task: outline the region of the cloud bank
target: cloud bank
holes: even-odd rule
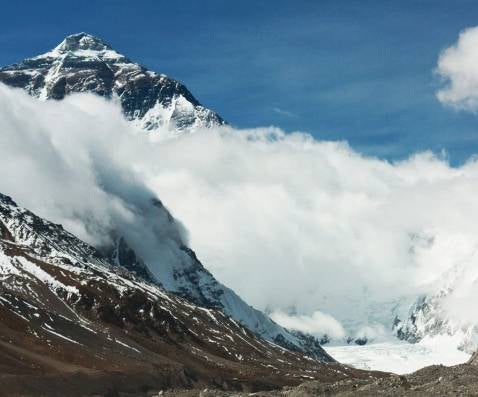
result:
[[[440,55],[436,71],[443,78],[445,85],[442,89],[437,92],[437,97],[442,103],[450,105],[460,109],[471,111],[477,111],[478,105],[478,27],[473,27],[465,30],[460,33],[458,40],[455,44],[444,50]]]
[[[188,239],[181,223],[188,229],[190,245],[213,274],[257,308],[283,314],[281,322],[293,322],[296,328],[321,333],[325,330],[339,336],[343,331],[360,334],[390,326],[396,311],[407,306],[418,294],[434,290],[448,270],[473,260],[478,243],[476,227],[478,221],[478,160],[472,159],[459,168],[450,167],[446,158],[426,152],[395,163],[361,155],[342,142],[317,141],[305,133],[286,134],[278,129],[235,130],[228,127],[189,134],[167,140],[137,130],[124,121],[116,105],[89,95],[72,96],[61,102],[41,102],[0,85],[0,190],[41,215],[63,225],[78,236],[98,246],[107,244],[113,229],[127,230],[134,247],[154,266],[163,266],[176,260],[176,248]],[[157,195],[181,222],[169,223],[163,214],[144,204]],[[473,304],[471,288],[462,290],[460,303]],[[464,319],[470,318],[469,310],[462,309]]]
[[[279,324],[289,329],[311,334],[316,335],[325,335],[331,338],[338,339],[344,338],[346,335],[345,331],[340,323],[334,318],[331,315],[325,314],[319,311],[314,311],[310,316],[304,315],[291,315],[279,310],[270,314],[271,318]]]
[[[19,91],[0,85],[0,192],[11,196],[21,205],[54,222],[62,224],[67,230],[100,249],[111,249],[117,236],[116,232],[121,231],[129,244],[151,264],[154,274],[156,266],[173,266],[176,261],[188,260],[179,248],[187,242],[187,235],[179,222],[172,222],[167,211],[154,200],[157,196],[130,166],[126,152],[139,156],[149,142],[144,134],[136,134],[122,117],[119,107],[94,96],[73,96],[62,102],[41,102]]]

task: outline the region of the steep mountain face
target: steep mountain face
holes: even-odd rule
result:
[[[341,379],[371,375],[331,363],[322,363],[259,338],[253,333],[220,311],[201,307],[145,281],[123,268],[110,264],[109,259],[95,249],[67,232],[59,225],[53,224],[16,205],[9,197],[0,194],[0,380],[1,385],[0,396],[48,389],[47,395],[83,395],[87,393],[101,393],[113,385],[144,391],[154,388],[214,385],[219,388],[234,389],[239,388],[260,389],[299,383],[305,379]]]
[[[10,86],[25,89],[29,94],[42,99],[62,99],[68,94],[82,92],[92,92],[104,97],[118,100],[121,104],[125,117],[144,129],[152,131],[162,126],[174,132],[221,125],[225,122],[217,113],[202,106],[183,84],[164,75],[153,72],[121,55],[100,39],[85,33],[80,33],[66,37],[57,47],[46,53],[0,69],[0,81]]]
[[[292,351],[303,352],[316,359],[323,361],[332,361],[331,357],[325,352],[316,338],[306,334],[290,331],[278,325],[262,312],[253,308],[241,299],[234,291],[217,281],[211,273],[204,267],[192,250],[182,243],[174,252],[175,257],[172,262],[158,264],[154,258],[150,262],[144,259],[133,249],[128,246],[124,238],[120,238],[113,252],[109,257],[114,259],[113,263],[129,270],[146,280],[154,283],[200,306],[212,309],[220,310],[262,338],[279,345]],[[172,216],[170,222],[174,222]],[[168,211],[163,207],[163,211]]]
[[[133,239],[133,235],[122,229],[123,225],[119,225],[110,233],[116,236],[113,245],[97,247],[112,264],[125,268],[144,280],[155,284],[205,308],[220,310],[262,338],[293,351],[302,352],[320,361],[331,361],[330,357],[324,350],[317,339],[309,335],[290,331],[278,325],[262,312],[253,308],[241,299],[234,291],[217,281],[214,277],[201,263],[192,249],[187,246],[178,230],[180,226],[158,199],[154,199],[135,208],[134,215],[141,226],[139,241]]]

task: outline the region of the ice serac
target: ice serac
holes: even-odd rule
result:
[[[211,386],[240,389],[244,387],[268,388],[297,383],[304,379],[348,378],[356,371],[338,364],[322,363],[263,340],[219,310],[204,308],[167,291],[110,262],[109,258],[63,229],[61,225],[54,224],[17,205],[11,198],[0,194],[0,374],[3,392],[7,386],[17,391],[7,395],[39,395],[20,392],[15,388],[24,383],[38,389],[43,382],[70,387],[70,392],[58,392],[54,395],[69,395],[74,388],[69,384],[79,376],[92,376],[93,384],[80,384],[83,395],[103,395],[107,384],[121,384],[127,376],[128,385],[167,387]]]
[[[144,129],[150,131],[163,127],[173,134],[194,129],[221,125],[226,123],[217,113],[202,106],[199,102],[183,84],[162,74],[153,72],[121,55],[101,39],[85,33],[79,33],[67,37],[54,49],[46,53],[0,69],[0,81],[10,86],[25,89],[29,94],[42,99],[54,99],[59,100],[72,93],[91,92],[107,98],[116,98],[120,101],[125,117]]]

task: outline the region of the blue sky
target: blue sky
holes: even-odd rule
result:
[[[460,31],[467,27],[478,25],[478,2],[462,0],[458,1],[281,1],[244,0],[240,1],[208,0],[172,1],[81,1],[71,5],[61,1],[45,1],[39,2],[5,2],[0,17],[0,64],[8,64],[45,51],[56,45],[67,34],[83,31],[98,35],[119,51],[152,69],[183,81],[201,102],[217,111],[232,124],[239,127],[278,125],[287,131],[304,130],[321,139],[347,140],[358,152],[390,159],[399,159],[420,150],[447,151],[453,164],[459,163],[478,150],[478,116],[445,107],[436,100],[435,92],[439,82],[433,71],[440,51],[455,42]]]

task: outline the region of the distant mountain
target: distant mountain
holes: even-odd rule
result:
[[[262,388],[297,383],[306,378],[346,378],[352,370],[324,364],[261,339],[222,312],[195,305],[140,278],[121,267],[113,266],[103,254],[64,230],[60,225],[53,224],[18,206],[8,197],[0,194],[0,376],[3,394],[5,385],[23,387],[24,379],[31,379],[27,384],[34,389],[38,382],[51,381],[51,376],[60,376],[59,382],[68,382],[68,375],[92,375],[96,379],[105,375],[113,384],[122,382],[120,378],[127,376],[128,382],[142,382],[163,387],[202,385],[212,385],[223,388],[241,388],[245,385]],[[27,378],[36,375],[40,376],[40,381]]]
[[[411,306],[407,318],[395,318],[394,330],[397,337],[412,343],[418,342],[427,337],[444,336],[450,337],[450,343],[455,343],[459,349],[471,354],[478,350],[478,316],[470,315],[473,311],[474,301],[478,284],[478,278],[475,259],[469,261],[465,261],[451,268],[435,281],[429,289],[434,292],[419,297]],[[458,312],[466,308],[467,315],[464,316]]]
[[[54,49],[46,53],[0,69],[0,82],[13,87],[23,88],[30,94],[41,99],[54,99],[59,100],[72,93],[89,92],[108,98],[117,98],[121,104],[125,117],[144,129],[150,131],[162,126],[173,131],[182,131],[225,124],[224,120],[215,112],[204,107],[199,102],[183,84],[164,75],[153,72],[121,55],[100,39],[85,33],[79,33],[67,37]]]

